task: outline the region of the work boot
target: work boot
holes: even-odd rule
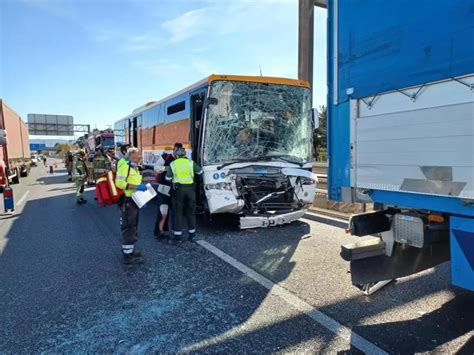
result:
[[[171,237],[170,238],[168,242],[171,245],[178,245],[182,243],[182,239],[181,238]]]
[[[162,232],[157,233],[159,234],[155,234],[155,239],[160,240],[165,240],[166,238],[166,234]]]
[[[142,256],[141,252],[136,249],[135,248],[132,254],[133,255],[136,257],[142,257]]]
[[[134,253],[127,254],[123,254],[124,262],[124,264],[129,265],[131,265],[140,264],[144,262],[140,252],[136,251],[132,252]]]

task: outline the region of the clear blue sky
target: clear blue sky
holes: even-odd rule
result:
[[[259,75],[259,64],[264,75],[297,77],[297,0],[74,0],[1,0],[0,5],[1,40],[0,45],[0,96],[25,119],[28,113],[45,113],[73,115],[76,123],[89,123],[93,127],[104,128],[150,100],[162,98],[212,73]],[[314,106],[325,104],[326,88],[325,10],[315,9],[315,83]]]

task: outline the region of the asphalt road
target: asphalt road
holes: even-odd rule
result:
[[[73,184],[68,182],[63,169],[50,176],[43,167],[38,167],[14,189],[17,208],[15,215],[0,215],[0,353],[114,352],[120,353],[171,352],[249,353],[294,352],[358,353],[364,352],[417,353],[474,353],[474,294],[449,286],[449,263],[397,281],[371,296],[365,296],[350,284],[348,265],[338,255],[341,244],[352,240],[340,228],[306,220],[287,226],[264,230],[236,231],[230,220],[217,222],[211,227],[200,226],[201,244],[184,244],[176,248],[154,240],[152,234],[156,206],[151,205],[142,211],[139,246],[146,259],[145,265],[129,267],[122,265],[121,258],[118,212],[115,207],[103,208],[94,203],[92,192],[87,193],[89,204],[76,206]]]

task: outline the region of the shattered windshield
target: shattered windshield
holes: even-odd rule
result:
[[[204,151],[204,165],[223,164],[247,159],[280,160],[302,164],[311,160],[311,142],[312,132],[310,90],[303,87],[273,84],[230,81],[217,81],[212,84],[206,121]]]

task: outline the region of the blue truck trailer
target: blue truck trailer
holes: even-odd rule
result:
[[[328,193],[331,200],[374,203],[374,211],[352,216],[348,229],[353,236],[375,236],[379,238],[361,238],[360,242],[342,247],[341,256],[350,262],[352,283],[368,292],[382,283],[427,269],[450,259],[453,284],[474,291],[474,0],[435,1],[421,0],[382,1],[378,0],[328,0]]]

